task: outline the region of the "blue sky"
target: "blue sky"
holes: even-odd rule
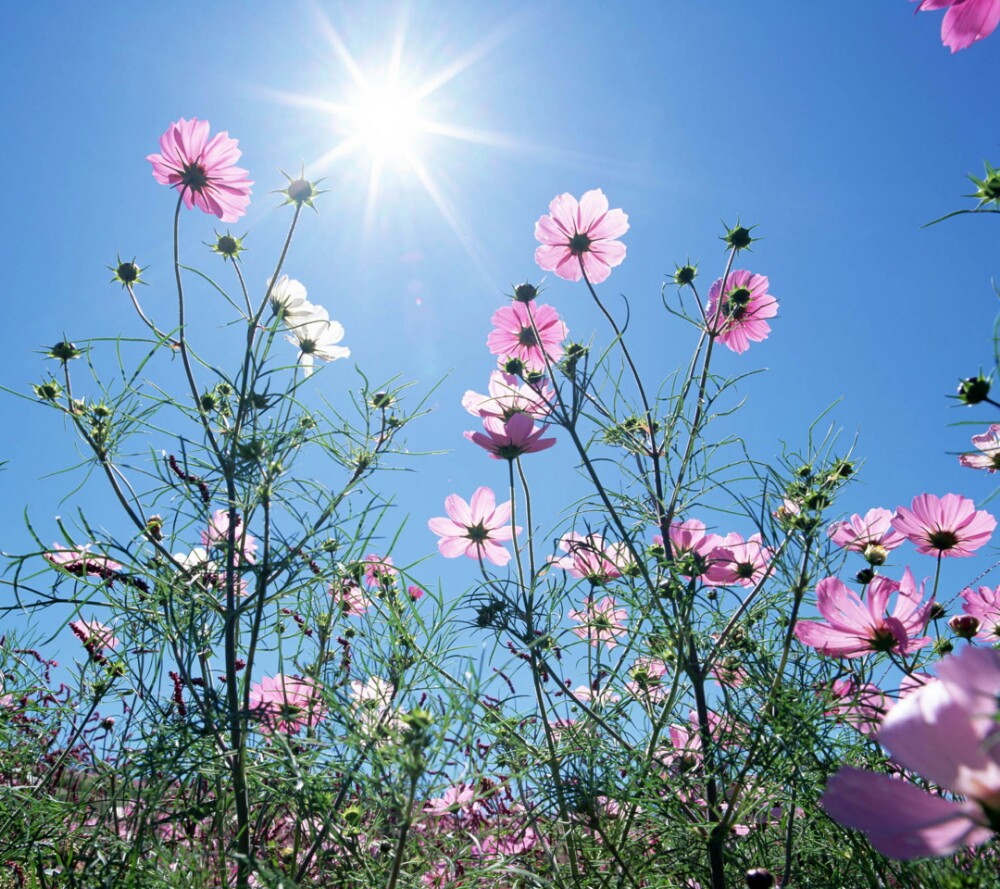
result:
[[[400,520],[409,515],[400,562],[435,552],[426,524],[452,490],[467,498],[480,483],[503,488],[505,471],[460,437],[475,424],[459,405],[466,388],[484,391],[491,363],[484,338],[510,284],[543,277],[533,262],[533,224],[555,194],[599,187],[630,216],[627,259],[600,290],[614,308],[625,293],[632,308],[631,348],[654,384],[686,360],[692,337],[660,307],[660,285],[677,263],[698,259],[704,288],[722,269],[721,221],[756,223],[763,238],[743,265],[768,276],[781,307],[771,338],[742,357],[723,355],[723,372],[769,368],[742,387],[748,401],[734,427],[761,460],[804,441],[806,425],[838,398],[831,417],[867,462],[840,505],[848,512],[907,504],[916,493],[955,491],[981,501],[995,488],[989,477],[959,467],[955,456],[993,417],[947,400],[958,379],[992,362],[996,219],[965,217],[927,229],[923,223],[969,203],[966,176],[1000,154],[989,94],[1000,64],[1000,35],[953,56],[939,43],[939,15],[916,15],[906,1],[793,4],[780,0],[671,3],[320,3],[24,4],[9,12],[3,42],[6,138],[0,144],[6,187],[7,321],[0,332],[3,386],[24,392],[43,375],[39,351],[60,339],[142,334],[121,290],[107,283],[117,253],[148,266],[145,308],[158,318],[170,318],[170,192],[154,183],[146,158],[171,120],[197,115],[238,139],[255,186],[250,212],[232,231],[248,232],[245,276],[259,289],[270,272],[288,215],[271,191],[302,163],[329,188],[303,223],[286,268],[345,326],[353,358],[326,367],[315,385],[331,399],[357,383],[354,362],[373,380],[399,375],[424,392],[444,377],[432,400],[437,413],[410,433],[413,448],[453,451],[420,463],[418,476],[395,476]],[[476,138],[426,137],[419,150],[433,189],[404,165],[385,174],[372,203],[368,158],[357,152],[322,168],[316,163],[345,138],[338,119],[309,100],[344,101],[351,79],[331,33],[369,77],[377,79],[399,46],[400,70],[415,85],[452,73],[427,99],[427,116]],[[94,483],[62,502],[72,476],[47,476],[76,462],[74,439],[53,414],[3,394],[6,434],[0,437],[0,457],[11,462],[0,478],[0,549],[14,553],[31,546],[22,518],[26,508],[44,539],[56,539],[52,517],[83,507],[97,524],[114,525],[113,506]],[[549,277],[545,294],[578,339],[608,336],[582,287]],[[183,216],[185,258],[214,273],[222,264],[199,245],[213,237],[215,219],[191,211]],[[195,322],[211,332],[226,320],[224,305],[193,288]],[[536,457],[539,478],[573,474],[567,446]],[[944,582],[957,591],[992,561],[988,555],[950,567]],[[473,568],[434,561],[421,571],[461,583]],[[551,526],[563,504],[553,492],[543,502]],[[931,574],[934,563],[913,557],[916,574]]]

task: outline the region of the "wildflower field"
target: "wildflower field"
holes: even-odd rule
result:
[[[27,77],[9,109],[8,169],[31,174],[12,183],[11,314],[5,335],[0,622],[0,888],[670,889],[1000,886],[1000,584],[995,493],[1000,465],[995,215],[1000,212],[1000,169],[949,167],[997,151],[990,89],[1000,68],[1000,0],[917,0],[809,11],[790,22],[784,1],[571,6],[302,3],[206,9],[186,0],[167,9],[19,11],[13,19],[7,63]],[[126,100],[101,112],[93,102],[115,90]],[[677,112],[689,88],[699,116]]]

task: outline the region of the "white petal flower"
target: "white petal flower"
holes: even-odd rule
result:
[[[304,369],[307,377],[312,373],[315,358],[330,361],[348,357],[350,352],[349,348],[336,345],[344,338],[345,330],[339,322],[330,319],[325,309],[321,306],[313,306],[310,314],[296,318],[289,326],[292,335],[285,338],[300,349],[299,363]]]

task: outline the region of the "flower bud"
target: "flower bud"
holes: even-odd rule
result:
[[[868,543],[861,554],[871,566],[880,566],[884,564],[887,558],[888,552],[882,544],[872,543]]]
[[[956,636],[963,639],[972,639],[976,634],[980,627],[980,620],[976,616],[965,614],[953,616],[947,623]]]
[[[240,253],[244,251],[243,240],[247,235],[237,238],[227,231],[226,235],[221,235],[216,231],[217,239],[215,245],[211,245],[211,251],[223,256],[224,260],[237,259]]]
[[[969,174],[969,178],[977,187],[977,192],[970,196],[979,199],[979,208],[991,203],[1000,206],[1000,170],[993,168],[987,161],[985,165],[986,171],[983,179],[979,179]]]
[[[392,396],[386,392],[381,391],[374,394],[371,399],[371,406],[377,409],[383,410],[389,407],[393,402]]]
[[[156,541],[162,541],[163,537],[163,518],[159,515],[153,515],[146,521],[145,530],[146,534],[152,539]]]
[[[75,345],[66,341],[62,341],[52,346],[47,355],[52,358],[62,361],[64,363],[77,358],[81,357],[82,353]]]
[[[522,376],[524,371],[524,366],[522,361],[517,358],[509,358],[504,365],[504,371],[509,374],[516,376]]]
[[[929,611],[928,620],[940,620],[946,614],[944,606],[937,602],[934,602]]]
[[[754,868],[747,871],[745,875],[746,886],[750,889],[771,889],[774,885],[774,877],[766,868]]]
[[[949,654],[954,650],[954,645],[950,640],[942,637],[936,640],[933,646],[933,650],[935,654],[941,656]]]
[[[533,285],[529,283],[524,283],[515,287],[513,297],[514,301],[525,303],[530,303],[538,296],[538,289]]]
[[[37,397],[42,400],[51,401],[56,401],[62,394],[62,389],[59,383],[53,380],[34,385],[32,387]]]
[[[298,209],[305,205],[315,208],[313,202],[316,197],[323,192],[316,189],[321,179],[314,183],[304,177],[304,167],[299,178],[294,179],[282,171],[283,175],[289,180],[286,188],[277,192],[286,196],[285,204],[295,204]]]
[[[114,273],[111,283],[120,283],[124,289],[138,283],[143,283],[140,276],[142,269],[136,265],[134,261],[122,261],[119,256],[116,267],[108,266]]]
[[[986,400],[989,394],[991,386],[991,381],[981,375],[961,380],[958,390],[957,398],[964,404],[969,405],[974,405]]]
[[[737,222],[736,226],[727,230],[726,234],[723,238],[729,248],[737,251],[748,249],[755,239],[751,235],[751,228],[747,228]]]
[[[673,277],[674,283],[679,287],[692,285],[697,275],[697,266],[688,263],[683,266],[677,267]]]
[[[856,572],[855,579],[859,584],[866,585],[874,579],[875,575],[875,571],[871,568],[866,568]]]

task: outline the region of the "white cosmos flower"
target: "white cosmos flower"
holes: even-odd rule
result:
[[[297,318],[310,314],[316,309],[307,299],[307,290],[299,281],[290,278],[283,274],[271,288],[271,279],[268,279],[268,285],[271,289],[269,299],[273,313],[291,326]]]
[[[288,325],[292,335],[285,338],[300,349],[299,364],[303,367],[307,378],[312,372],[315,358],[330,361],[348,357],[350,352],[349,348],[336,345],[344,338],[345,330],[339,322],[330,319],[326,310],[321,306],[311,306],[312,310],[308,315],[288,319]]]

